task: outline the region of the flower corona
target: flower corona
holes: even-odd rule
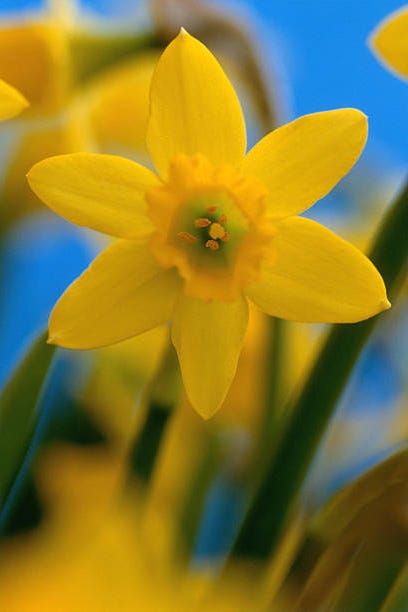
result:
[[[229,166],[213,167],[203,155],[198,154],[194,156],[177,155],[171,162],[168,180],[147,192],[148,214],[156,228],[152,238],[152,249],[160,263],[165,267],[175,266],[184,280],[184,289],[187,295],[205,300],[217,300],[232,301],[238,298],[243,288],[258,278],[261,260],[271,254],[271,239],[273,235],[273,226],[266,221],[264,212],[266,189],[254,179],[240,175],[234,168]]]

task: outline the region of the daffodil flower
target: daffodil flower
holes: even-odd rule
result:
[[[374,52],[383,64],[398,76],[408,79],[408,5],[391,14],[382,21],[370,37],[370,45]]]
[[[28,102],[22,94],[16,89],[4,81],[0,79],[0,120],[5,120],[10,119],[17,115],[28,106]]]
[[[248,321],[248,298],[270,315],[304,322],[353,322],[366,319],[389,307],[383,280],[371,262],[354,247],[312,220],[296,216],[330,191],[357,161],[367,138],[367,118],[355,109],[342,109],[305,116],[270,133],[246,154],[245,126],[240,104],[233,88],[216,59],[205,46],[182,30],[161,56],[152,79],[147,144],[158,174],[132,161],[114,156],[83,153],[53,157],[36,164],[27,175],[32,189],[49,207],[70,221],[118,237],[65,292],[50,316],[50,342],[73,349],[95,348],[121,341],[172,320],[172,339],[178,354],[186,392],[193,407],[206,419],[215,413],[222,403],[234,377]]]
[[[0,21],[0,75],[9,83],[21,91],[30,102],[30,118],[61,110],[64,105],[70,91],[71,72],[69,62],[67,43],[61,29],[53,26],[46,18],[37,21],[15,22]]]

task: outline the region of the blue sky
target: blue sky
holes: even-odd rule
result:
[[[390,0],[366,0],[358,2],[351,0],[262,0],[253,1],[247,0],[243,3],[249,5],[262,23],[263,34],[269,30],[279,45],[279,53],[287,81],[292,111],[295,116],[325,109],[346,106],[358,107],[369,116],[370,128],[369,152],[382,158],[383,162],[404,167],[408,164],[408,84],[396,78],[384,69],[373,56],[366,42],[368,35],[384,16],[403,5],[402,1]]]

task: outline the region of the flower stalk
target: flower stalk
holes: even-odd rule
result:
[[[176,355],[170,345],[168,350],[156,375],[145,391],[145,398],[146,412],[144,422],[137,434],[129,454],[129,476],[132,480],[136,477],[143,486],[147,487],[150,481],[168,421],[179,395],[180,379]]]

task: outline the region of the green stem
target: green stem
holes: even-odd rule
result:
[[[265,362],[266,366],[262,373],[262,381],[266,388],[262,415],[257,433],[257,441],[252,458],[248,467],[248,477],[250,485],[250,489],[254,490],[254,471],[261,476],[266,465],[271,455],[272,449],[276,447],[278,437],[277,432],[282,430],[284,401],[286,357],[286,332],[287,322],[281,319],[269,317],[268,346]]]
[[[55,354],[55,347],[46,344],[46,334],[40,334],[31,345],[2,390],[0,397],[0,534],[4,533],[15,507],[15,501],[27,476],[27,472],[31,464],[44,433],[44,424],[47,413],[44,395]]]
[[[233,554],[265,558],[271,554],[278,542],[316,451],[355,363],[372,331],[382,317],[378,316],[357,324],[333,326],[302,390],[289,412],[290,417],[275,454],[271,459],[260,485],[256,492],[241,530],[233,549]],[[379,229],[370,254],[371,259],[381,272],[392,299],[396,294],[402,274],[406,268],[408,260],[407,228],[408,224],[408,183],[389,211]]]
[[[146,419],[130,454],[129,461],[131,473],[137,477],[144,485],[147,485],[151,477],[161,443],[164,434],[171,410],[168,406],[152,401],[149,405],[147,411]]]
[[[285,384],[286,354],[286,330],[287,322],[281,319],[272,318],[270,327],[271,335],[269,353],[267,357],[268,364],[266,385],[267,385],[265,408],[265,412],[262,424],[261,439],[261,451],[263,457],[268,456],[270,449],[271,442],[274,438],[277,428],[281,421],[282,414],[283,398]]]
[[[203,515],[205,503],[212,485],[220,468],[221,459],[220,444],[218,437],[210,430],[206,428],[204,434],[202,453],[201,459],[196,472],[194,478],[183,502],[180,513],[180,538],[182,541],[184,558],[187,563],[190,561]]]
[[[74,73],[78,84],[83,84],[96,76],[104,70],[141,52],[153,48],[162,48],[162,44],[153,33],[141,33],[131,34],[119,32],[115,33],[106,33],[94,31],[73,31],[69,39],[70,53]]]
[[[178,400],[180,385],[180,378],[176,355],[171,344],[164,357],[159,370],[153,380],[148,386],[145,393],[146,412],[144,422],[134,441],[129,457],[129,480],[137,478],[144,486],[148,485],[153,472],[166,428],[170,415]]]

